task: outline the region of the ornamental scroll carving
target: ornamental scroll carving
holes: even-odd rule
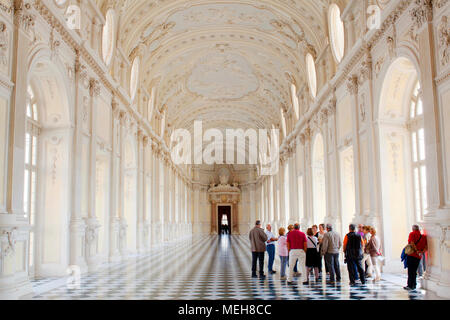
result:
[[[2,235],[6,235],[7,241],[7,245],[3,250],[1,246],[0,247],[0,258],[4,258],[15,252],[16,236],[16,234],[17,228],[15,227],[9,230],[3,230],[1,234]]]
[[[447,65],[450,59],[450,29],[448,23],[448,18],[447,16],[443,16],[438,26],[438,36],[439,54],[441,65],[443,66]]]
[[[9,32],[8,32],[6,24],[4,22],[0,22],[0,70],[5,71],[4,69],[8,66],[9,54]]]

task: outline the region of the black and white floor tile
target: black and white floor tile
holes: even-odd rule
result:
[[[102,267],[97,272],[81,276],[80,288],[71,289],[67,285],[67,279],[51,279],[33,280],[33,286],[36,294],[32,299],[83,300],[124,300],[128,299],[175,300],[244,300],[248,299],[255,300],[368,300],[407,300],[428,299],[428,293],[421,289],[411,292],[404,291],[401,282],[406,283],[405,275],[383,275],[382,281],[361,286],[349,287],[347,273],[342,265],[343,278],[341,283],[333,286],[325,283],[325,279],[321,282],[315,283],[313,279],[306,287],[300,283],[292,285],[280,280],[279,273],[262,280],[251,278],[251,254],[247,236],[196,236],[186,241],[169,244],[153,250],[148,254],[131,257],[122,262],[108,264]],[[279,258],[276,257],[275,269],[279,271]]]

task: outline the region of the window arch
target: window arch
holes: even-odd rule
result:
[[[280,109],[281,123],[282,128],[284,137],[288,136],[287,135],[287,130],[286,121],[283,109]]]
[[[131,100],[135,100],[134,99],[136,95],[138,86],[139,78],[140,59],[138,55],[134,60],[132,65],[130,81],[130,92]]]
[[[295,85],[296,84],[291,84],[291,95],[293,108],[296,115],[296,119],[299,120],[300,115],[299,104],[299,100],[297,96],[297,89]]]
[[[329,29],[331,44],[332,51],[335,58],[337,62],[341,61],[344,55],[345,37],[344,30],[344,26],[343,22],[341,18],[341,13],[340,9],[337,4],[334,3],[329,6]]]
[[[415,212],[417,221],[422,221],[427,206],[426,165],[425,136],[423,110],[423,102],[420,94],[420,82],[417,81],[411,96],[409,115],[409,126],[411,133],[411,160],[413,173],[414,201]]]
[[[313,98],[315,98],[317,94],[317,78],[315,62],[313,57],[309,52],[306,56],[306,63],[307,67],[308,81],[310,92]]]
[[[103,60],[108,67],[111,62],[113,56],[115,45],[115,32],[116,28],[115,23],[115,13],[113,9],[109,9],[106,14],[106,22],[103,28],[102,39],[102,54]]]

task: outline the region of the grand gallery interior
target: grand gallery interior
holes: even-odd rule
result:
[[[450,0],[0,0],[0,299],[295,299],[299,298],[338,299],[403,299],[450,298],[450,23]],[[384,256],[382,282],[367,285],[365,289],[349,288],[347,280],[335,288],[319,282],[322,294],[300,285],[289,291],[276,274],[261,282],[250,279],[251,255],[248,233],[258,218],[278,233],[278,228],[299,221],[302,232],[314,224],[331,223],[341,235],[347,234],[349,222],[377,227]],[[276,139],[266,136],[276,146],[277,166],[269,175],[264,169],[268,152],[250,158],[250,139],[239,149],[224,144],[223,153],[246,161],[229,163],[213,156],[213,162],[174,162],[172,134],[179,129],[194,135],[196,121],[212,134],[191,147],[195,156],[210,153],[214,137],[230,129],[277,131]],[[413,224],[419,224],[428,239],[426,269],[415,294],[404,291],[406,273],[399,258]],[[231,235],[218,236],[220,224],[228,224]],[[80,283],[69,288],[67,278],[75,277]],[[279,270],[278,255],[274,267]]]

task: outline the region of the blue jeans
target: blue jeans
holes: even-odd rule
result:
[[[268,263],[268,270],[269,272],[273,271],[273,267],[275,255],[275,246],[274,244],[270,244],[268,245],[267,245],[266,249],[268,253],[269,258]]]
[[[288,262],[288,258],[290,257],[286,256],[280,256],[281,263],[280,264],[280,268],[281,268],[280,272],[280,276],[282,277],[286,276],[286,267]]]

